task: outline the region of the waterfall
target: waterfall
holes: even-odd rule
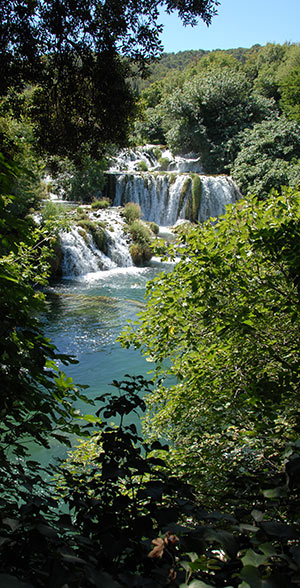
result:
[[[203,222],[211,217],[218,217],[224,214],[226,209],[225,208],[227,205],[232,204],[240,199],[241,195],[236,185],[230,176],[201,176],[202,190],[198,216],[198,221]]]
[[[183,156],[175,156],[168,150],[163,150],[155,146],[147,145],[135,150],[123,150],[113,161],[108,173],[111,195],[115,206],[123,206],[129,202],[134,202],[139,204],[142,210],[144,220],[153,221],[162,226],[171,226],[181,219],[185,219],[202,222],[212,217],[217,217],[225,213],[226,205],[236,202],[240,197],[239,191],[231,177],[223,175],[217,176],[208,176],[204,175],[200,157],[193,153]],[[197,194],[196,196],[195,177],[201,178],[201,189],[197,180]]]
[[[121,219],[119,211],[113,209],[94,213],[90,213],[91,220],[95,222],[99,221],[106,222],[106,226],[105,230],[107,246],[107,255],[100,251],[94,242],[92,236],[88,231],[84,231],[80,226],[74,226],[68,231],[60,231],[60,239],[62,254],[62,275],[65,277],[74,277],[93,272],[103,271],[113,269],[119,267],[127,267],[132,266],[132,260],[129,251],[129,244],[123,229],[124,221]]]
[[[114,206],[124,205],[128,202],[134,202],[140,205],[145,220],[153,221],[162,226],[174,225],[178,219],[191,219],[191,206],[193,187],[193,175],[189,174],[135,172],[130,174],[121,173],[115,174],[115,191]],[[225,176],[207,176],[198,174],[201,181],[201,196],[196,215],[193,219],[202,222],[211,217],[217,217],[225,213],[225,206],[236,202],[240,196],[239,192],[231,177]]]
[[[216,176],[207,176],[203,174],[199,156],[192,154],[174,157],[170,151],[149,145],[135,150],[128,149],[123,151],[112,161],[110,169],[107,173],[109,187],[113,201],[113,207],[96,211],[87,206],[86,211],[90,220],[100,224],[106,235],[105,253],[99,250],[93,240],[92,234],[77,226],[73,227],[70,231],[61,233],[62,265],[62,272],[64,276],[72,277],[94,272],[109,270],[120,267],[126,268],[134,265],[129,251],[130,244],[128,236],[124,230],[124,219],[120,213],[120,208],[129,202],[137,203],[141,208],[144,220],[156,222],[160,227],[171,227],[179,220],[184,219],[201,222],[213,217],[218,217],[225,213],[226,205],[234,203],[240,198],[240,193],[232,178],[224,175]],[[149,171],[140,171],[145,168]]]

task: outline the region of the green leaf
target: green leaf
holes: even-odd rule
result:
[[[253,550],[252,549],[248,549],[245,554],[241,559],[241,562],[242,560],[244,566],[251,566],[258,567],[261,565],[265,564],[268,559],[267,555],[262,555],[258,554]]]

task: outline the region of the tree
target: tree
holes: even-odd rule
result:
[[[46,228],[36,227],[30,218],[24,218],[24,208],[13,202],[18,198],[10,195],[10,188],[15,182],[19,172],[15,164],[8,164],[1,155],[1,187],[0,210],[1,231],[0,252],[0,300],[2,312],[0,355],[1,389],[0,408],[1,414],[0,447],[1,494],[6,501],[7,508],[30,495],[33,485],[42,483],[38,470],[38,464],[30,459],[27,447],[28,442],[35,443],[47,447],[51,438],[69,444],[69,434],[80,430],[74,419],[73,401],[82,396],[79,391],[57,366],[58,362],[65,364],[75,360],[57,352],[49,340],[43,334],[41,325],[38,317],[44,308],[44,296],[40,289],[47,281],[49,270],[48,258],[51,253],[50,244],[53,237]]]
[[[207,173],[222,173],[228,164],[232,162],[238,149],[239,144],[237,137],[239,132],[266,118],[274,116],[274,102],[256,94],[251,91],[251,85],[243,73],[229,71],[226,67],[204,74],[199,74],[186,83],[181,91],[176,90],[163,102],[165,132],[168,143],[172,149],[179,151],[201,153],[204,168]]]
[[[300,124],[300,65],[291,71],[283,80],[281,86],[281,96],[280,105],[283,111],[287,117],[295,120]]]
[[[169,461],[188,480],[196,485],[206,504],[242,504],[261,485],[268,484],[268,477],[278,465],[278,456],[285,442],[295,440],[299,434],[299,377],[297,373],[300,361],[298,341],[299,317],[299,284],[300,194],[287,189],[280,197],[271,196],[267,202],[244,201],[231,208],[217,225],[209,222],[192,230],[187,236],[183,235],[179,244],[180,261],[171,273],[160,276],[148,284],[146,309],[138,316],[138,321],[123,331],[120,339],[124,347],[133,345],[157,363],[157,387],[147,400],[148,410],[145,430],[151,439],[160,438],[170,440],[175,447]]]
[[[129,65],[131,61],[138,65],[139,70],[144,71],[148,61],[158,55],[161,50],[159,38],[161,27],[158,23],[159,7],[163,6],[169,12],[177,11],[185,24],[195,24],[198,16],[209,24],[218,4],[217,0],[178,1],[170,0],[132,0],[125,2],[86,0],[80,2],[56,0],[49,2],[42,0],[26,3],[21,0],[0,1],[0,50],[1,82],[0,95],[5,95],[11,86],[21,89],[27,84],[39,84],[35,96],[33,116],[38,120],[40,144],[52,153],[76,155],[79,149],[84,149],[93,156],[98,156],[105,142],[125,144],[128,136],[129,124],[134,112],[134,96],[127,80],[129,73]]]
[[[231,173],[238,185],[243,195],[255,194],[260,198],[265,198],[272,189],[279,189],[284,185],[290,185],[296,188],[299,184],[300,128],[296,121],[288,120],[284,117],[273,120],[267,120],[255,125],[252,129],[246,129],[240,136],[240,150],[231,168]]]

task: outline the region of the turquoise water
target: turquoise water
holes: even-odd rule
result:
[[[116,340],[128,320],[134,320],[138,312],[144,309],[145,284],[157,273],[157,269],[152,267],[142,268],[130,267],[98,272],[84,275],[77,280],[64,280],[51,286],[48,293],[48,310],[45,320],[46,335],[49,336],[60,352],[74,356],[80,363],[63,368],[67,375],[72,377],[75,383],[89,385],[87,395],[92,399],[107,390],[112,379],[121,380],[127,372],[134,375],[145,374],[149,371],[150,366],[139,352],[132,349],[124,350]]]

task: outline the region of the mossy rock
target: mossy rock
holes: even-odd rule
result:
[[[192,202],[191,215],[191,219],[193,222],[197,222],[199,214],[199,211],[201,202],[202,192],[202,184],[201,179],[199,175],[194,175],[192,181]]]
[[[91,234],[94,242],[98,248],[105,254],[107,254],[107,238],[105,230],[103,223],[97,223],[93,221],[89,220],[82,220],[78,222],[78,226]]]
[[[178,212],[177,216],[179,216],[184,204],[185,199],[188,191],[190,189],[191,183],[192,181],[190,177],[187,177],[184,182],[182,186],[179,203],[178,208]]]

